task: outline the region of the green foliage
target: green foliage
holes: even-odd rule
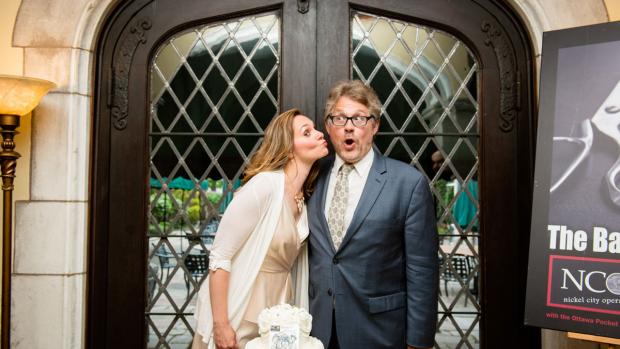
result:
[[[181,217],[177,217],[178,213],[178,207],[182,207],[182,200],[176,196],[179,194],[174,192],[177,190],[171,190],[172,198],[166,194],[162,194],[154,201],[157,194],[154,190],[149,197],[152,204],[152,213],[159,225],[161,230],[164,232],[171,229],[178,229],[183,227],[184,221]],[[149,231],[154,232],[154,235],[158,233],[155,227],[149,227]]]
[[[187,191],[180,189],[171,189],[172,196],[179,202],[182,202],[188,195],[188,191]]]
[[[170,219],[176,215],[177,211],[176,207],[172,201],[173,199],[164,194],[160,195],[154,203],[154,200],[157,195],[154,191],[150,196],[150,201],[152,204],[152,213],[158,222],[170,221]]]
[[[201,214],[202,210],[200,206],[200,199],[196,197],[191,199],[190,203],[187,209],[187,213],[190,221],[193,225],[194,224],[200,221],[203,215]]]
[[[155,224],[149,224],[149,234],[152,236],[158,236],[162,232],[170,231],[170,229],[181,229],[187,224],[197,224],[206,219],[206,209],[207,201],[196,191],[177,189],[169,189],[169,194],[163,193],[159,193],[159,189],[151,189],[150,200],[152,207],[151,211],[159,226],[159,230]],[[209,187],[205,193],[207,199],[213,206],[217,206],[222,196],[221,192],[225,182],[222,178],[219,180],[209,180]],[[187,207],[182,207],[188,199]],[[179,212],[180,208],[184,212]]]
[[[435,182],[435,187],[440,196],[437,198],[436,209],[436,218],[439,220],[443,214],[451,200],[453,199],[454,195],[452,188],[447,186],[449,182],[443,179],[440,179]],[[450,233],[450,229],[449,224],[445,223],[445,218],[443,222],[438,222],[437,230],[440,235]]]
[[[216,205],[219,201],[222,195],[221,193],[213,192],[209,192],[207,193],[206,194],[207,198],[212,204]]]
[[[169,229],[169,224],[166,224],[166,222],[159,222],[158,224],[159,228],[154,224],[149,224],[149,236],[153,237],[160,236],[163,231],[164,233],[168,227]]]

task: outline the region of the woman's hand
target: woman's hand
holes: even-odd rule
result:
[[[229,323],[222,324],[220,323],[214,323],[214,327],[213,332],[215,344],[217,349],[237,349],[238,347],[236,339],[236,334],[232,327],[231,327]]]

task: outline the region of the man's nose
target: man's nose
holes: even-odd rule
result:
[[[347,119],[344,126],[343,127],[346,131],[350,131],[354,130],[355,126],[353,124],[353,120],[351,119]]]

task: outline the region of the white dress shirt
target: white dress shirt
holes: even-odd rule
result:
[[[348,175],[348,189],[347,208],[345,212],[344,223],[344,228],[346,233],[352,220],[355,211],[359,202],[373,162],[374,156],[374,152],[372,148],[370,150],[361,160],[354,164],[354,170]],[[324,213],[326,218],[328,218],[329,210],[334,193],[335,185],[339,169],[345,163],[336,153],[334,164],[329,176],[325,205],[325,209]]]

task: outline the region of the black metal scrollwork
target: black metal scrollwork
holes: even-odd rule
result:
[[[121,42],[114,55],[112,71],[112,98],[111,109],[114,129],[123,130],[127,126],[128,106],[128,95],[129,73],[131,63],[136,50],[139,45],[146,42],[146,33],[152,26],[150,19],[140,19],[127,30],[119,41]]]
[[[513,51],[508,40],[500,29],[486,20],[482,22],[481,29],[487,36],[485,41],[485,45],[492,47],[498,60],[500,75],[501,86],[500,97],[500,129],[504,132],[509,132],[513,130],[514,126],[514,121],[520,108],[520,95],[519,76]]]
[[[302,13],[303,14],[307,13],[309,9],[309,6],[310,0],[298,0],[297,2],[298,8],[298,12]]]

